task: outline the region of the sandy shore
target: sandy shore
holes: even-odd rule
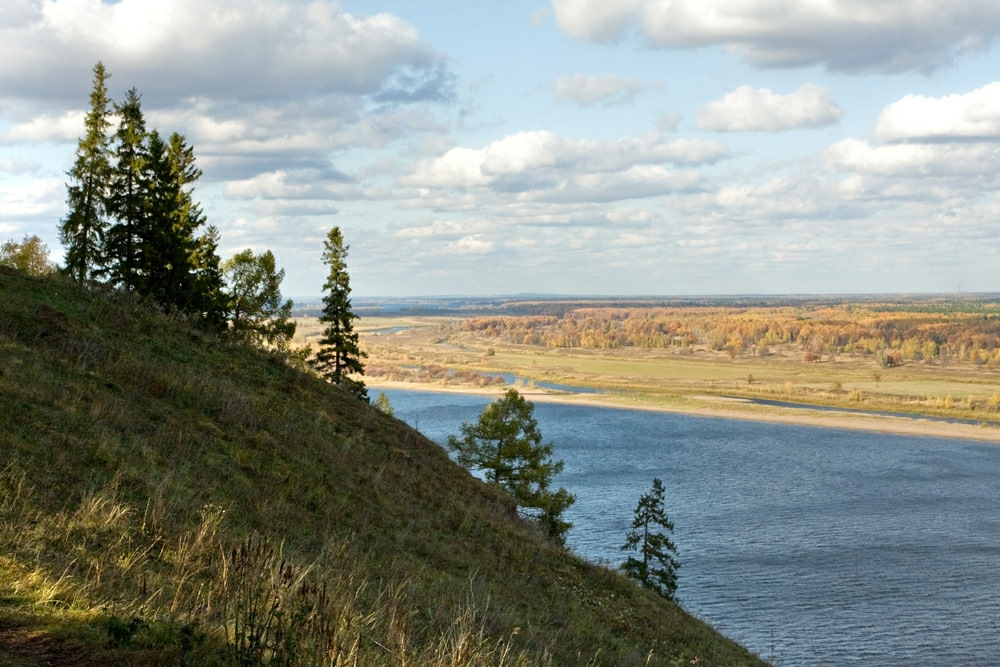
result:
[[[636,409],[684,414],[707,417],[792,424],[813,427],[836,428],[909,435],[995,442],[1000,443],[1000,428],[951,423],[913,418],[863,415],[847,412],[833,412],[803,409],[753,406],[753,410],[749,409],[750,404],[740,400],[710,396],[696,397],[704,404],[697,407],[663,406],[644,404],[624,396],[604,394],[571,394],[551,393],[540,389],[518,388],[519,392],[531,401]],[[365,379],[370,390],[391,389],[441,392],[499,397],[507,387],[486,387],[398,382]]]

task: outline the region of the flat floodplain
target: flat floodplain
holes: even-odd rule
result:
[[[923,425],[930,434],[1000,440],[1000,323],[992,302],[924,303],[877,308],[843,305],[832,308],[564,308],[559,316],[481,316],[427,315],[407,317],[363,317],[356,323],[368,356],[365,381],[372,387],[409,386],[440,390],[490,391],[512,378],[539,400],[577,400],[756,419],[859,423],[873,421],[859,416],[756,404],[754,400],[779,401],[856,411],[883,411],[976,423],[978,427],[956,424],[947,434],[941,425]],[[885,418],[862,428],[913,432],[914,424],[894,426]],[[574,391],[543,389],[547,384],[601,390],[597,395],[574,396]],[[315,320],[301,319],[298,341],[308,342]]]

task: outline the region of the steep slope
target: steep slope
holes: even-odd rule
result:
[[[518,519],[506,495],[477,481],[423,435],[274,356],[206,335],[124,294],[84,289],[57,278],[37,279],[0,268],[0,663],[51,665],[53,653],[67,664],[262,664],[274,657],[281,664],[556,664],[761,664],[755,657],[670,603],[655,598],[614,573],[579,560]]]

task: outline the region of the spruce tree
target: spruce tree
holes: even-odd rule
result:
[[[148,135],[146,159],[144,216],[137,239],[140,249],[138,256],[136,290],[152,298],[167,310],[183,309],[191,288],[188,276],[192,269],[190,256],[194,249],[194,240],[178,227],[176,211],[179,194],[179,188],[173,176],[167,145],[155,129]]]
[[[59,229],[61,242],[66,246],[66,273],[81,283],[92,279],[96,268],[101,264],[105,230],[107,226],[106,205],[111,170],[108,132],[111,126],[111,102],[108,97],[106,82],[109,77],[101,61],[94,66],[93,89],[90,96],[90,109],[84,121],[85,134],[79,140],[74,165],[67,173],[71,181],[67,185],[67,202],[69,210]]]
[[[168,154],[172,184],[175,200],[173,209],[174,223],[178,233],[189,245],[189,251],[194,254],[197,244],[196,231],[205,224],[206,218],[199,205],[193,198],[193,184],[202,176],[202,171],[196,167],[193,147],[187,145],[185,137],[175,131],[168,139]]]
[[[624,551],[637,552],[639,557],[630,556],[621,567],[625,574],[639,583],[642,587],[655,591],[664,598],[673,600],[677,585],[677,569],[681,566],[676,559],[676,547],[666,534],[673,531],[674,526],[665,513],[664,504],[664,487],[660,478],[654,478],[652,490],[647,494],[642,495],[635,510],[631,531],[627,534],[625,544],[620,548]]]
[[[202,174],[195,164],[194,151],[176,131],[165,141],[156,129],[147,134],[139,93],[130,89],[123,103],[112,105],[120,120],[113,143],[108,139],[112,103],[107,96],[107,72],[99,61],[95,67],[94,91],[91,96],[91,110],[86,119],[86,133],[79,143],[76,162],[69,174],[73,182],[68,185],[70,211],[60,228],[63,243],[67,245],[67,272],[81,282],[97,275],[106,276],[110,283],[150,297],[166,309],[188,312],[210,329],[225,329],[228,306],[217,249],[218,233],[214,228],[197,235],[207,219],[194,199],[192,185]]]
[[[178,247],[182,254],[177,258],[178,266],[183,266],[183,271],[175,271],[178,275],[176,282],[183,287],[183,293],[179,294],[176,301],[178,307],[200,317],[207,326],[214,328],[225,321],[226,306],[222,297],[223,285],[217,248],[218,242],[218,231],[212,226],[198,237],[197,232],[206,222],[206,217],[193,197],[193,184],[202,176],[202,171],[196,167],[193,147],[187,145],[185,137],[175,131],[168,139],[168,154],[175,201],[172,213],[175,233],[179,240]]]
[[[190,305],[190,312],[200,317],[201,325],[210,330],[223,331],[227,326],[227,314],[230,309],[229,299],[226,293],[220,261],[220,257],[217,253],[220,235],[216,226],[210,225],[197,240],[193,262],[194,266],[195,299]]]
[[[147,194],[149,185],[147,172],[149,160],[146,130],[138,92],[134,88],[129,90],[123,103],[115,106],[121,121],[115,135],[114,152],[116,163],[111,175],[107,210],[114,221],[106,236],[107,265],[104,271],[113,285],[132,290],[139,286],[142,261],[142,239],[147,222],[148,200]]]
[[[350,373],[362,374],[364,370],[362,359],[367,356],[359,347],[359,337],[353,328],[353,321],[358,318],[351,309],[349,276],[347,272],[346,259],[350,247],[344,245],[340,228],[335,226],[330,230],[324,243],[323,261],[329,266],[329,274],[323,289],[325,294],[323,298],[324,308],[319,321],[328,324],[319,343],[320,347],[312,362],[313,366],[333,383],[343,387],[360,398],[367,400],[367,392],[364,383],[349,377]]]
[[[149,135],[147,146],[147,180],[146,223],[141,226],[140,280],[139,291],[153,298],[168,310],[175,309],[215,321],[221,317],[215,296],[221,289],[221,278],[214,244],[208,245],[194,234],[206,221],[188,186],[202,174],[195,166],[193,149],[187,146],[183,137],[175,132],[166,143],[155,129]]]

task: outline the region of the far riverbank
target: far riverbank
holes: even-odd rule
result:
[[[531,401],[634,409],[676,413],[708,417],[845,429],[906,435],[965,439],[1000,443],[1000,427],[954,423],[902,417],[857,414],[857,413],[757,405],[742,399],[713,396],[685,396],[669,402],[641,395],[633,396],[613,393],[585,394],[555,392],[529,387],[517,387],[518,391]],[[446,385],[437,383],[417,383],[380,380],[365,378],[369,391],[385,389],[440,392],[498,397],[509,387],[505,386]]]

